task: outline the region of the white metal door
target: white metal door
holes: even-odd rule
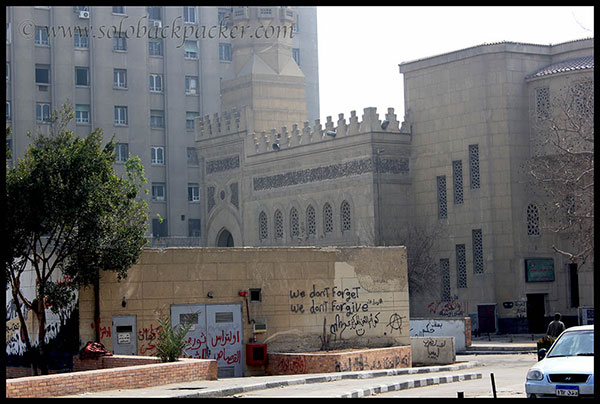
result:
[[[208,344],[210,357],[218,360],[218,377],[243,377],[242,351],[241,304],[216,304],[206,306],[208,337]]]
[[[191,320],[193,324],[192,328],[186,335],[187,344],[182,356],[191,358],[216,359],[218,363],[218,377],[243,377],[241,304],[188,304],[186,305],[171,305],[171,322],[173,327],[187,320]]]

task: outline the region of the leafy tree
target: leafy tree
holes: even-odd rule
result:
[[[6,227],[8,238],[6,265],[7,287],[11,287],[18,314],[22,306],[34,313],[38,324],[38,344],[41,372],[47,374],[46,329],[46,308],[57,313],[75,298],[74,294],[80,287],[98,283],[100,270],[115,271],[119,279],[126,277],[128,268],[136,263],[146,242],[147,203],[137,195],[146,182],[139,157],[126,160],[126,176],[117,175],[113,166],[115,159],[113,140],[102,146],[102,130],[96,129],[85,137],[78,137],[66,128],[73,115],[72,107],[65,105],[60,112],[53,115],[50,135],[38,134],[25,154],[11,169],[7,169],[6,184]],[[19,278],[29,263],[36,276],[35,298],[30,300],[23,294]],[[20,323],[30,349],[29,338],[25,322]],[[60,273],[67,282],[54,282]]]
[[[572,262],[583,262],[594,255],[594,85],[592,79],[575,80],[557,91],[548,104],[547,108],[537,111],[533,148],[531,157],[526,166],[531,191],[540,197],[543,203],[540,223],[543,228],[560,236],[570,242],[552,246],[555,251],[565,256]]]
[[[172,362],[177,361],[182,354],[188,342],[185,335],[190,331],[194,323],[190,321],[180,323],[175,326],[171,326],[170,316],[161,313],[158,319],[160,332],[156,345],[156,356],[161,359],[162,362]],[[195,313],[196,317],[199,314]]]

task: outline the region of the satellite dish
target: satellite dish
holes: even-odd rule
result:
[[[337,132],[333,131],[330,130],[326,132],[326,135],[330,136],[334,138],[336,137],[336,133]]]
[[[381,125],[381,128],[385,130],[389,124],[389,121],[388,120],[384,120]]]
[[[280,150],[280,148],[279,144],[275,143],[273,143],[272,146],[273,150],[278,151]]]

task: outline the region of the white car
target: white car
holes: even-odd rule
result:
[[[530,369],[527,374],[525,386],[527,397],[593,397],[594,393],[594,325],[578,326],[569,328],[562,332],[541,360]]]

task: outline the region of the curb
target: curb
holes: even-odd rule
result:
[[[372,371],[344,372],[336,374],[315,375],[297,379],[261,383],[245,386],[205,390],[186,394],[182,394],[178,397],[193,398],[218,398],[229,397],[258,390],[262,390],[301,384],[307,384],[320,383],[348,379],[366,379],[389,376],[432,373],[437,372],[462,370],[477,366],[477,362],[466,363],[438,366],[393,369]],[[465,374],[463,375],[422,378],[400,383],[396,383],[380,386],[374,389],[367,389],[360,391],[354,391],[340,397],[355,397],[356,394],[361,394],[361,396],[373,394],[374,390],[383,391],[391,391],[428,385],[464,380],[471,380],[471,378],[481,378],[481,374]]]
[[[479,379],[483,378],[481,373],[467,373],[465,374],[425,378],[390,384],[377,386],[377,387],[353,391],[349,393],[338,396],[338,398],[358,398],[388,392],[404,390],[414,388],[449,383]]]

